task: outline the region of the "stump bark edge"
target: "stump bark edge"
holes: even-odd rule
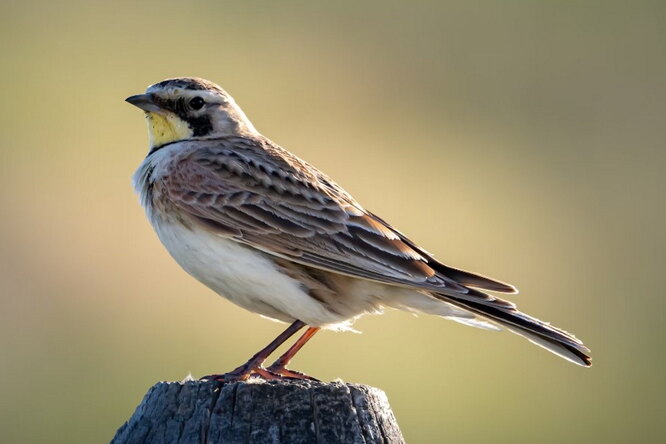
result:
[[[110,444],[146,444],[150,443],[197,444],[285,444],[325,443],[376,444],[405,444],[401,432],[384,392],[374,387],[337,381],[328,383],[309,381],[260,381],[221,383],[210,381],[162,382],[151,387],[130,419],[119,429]]]

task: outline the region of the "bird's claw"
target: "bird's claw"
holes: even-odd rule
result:
[[[278,365],[272,365],[267,368],[260,366],[246,369],[236,370],[222,374],[214,374],[201,377],[200,380],[206,380],[221,383],[227,383],[241,381],[245,381],[249,379],[261,379],[269,381],[274,380],[287,380],[294,379],[299,380],[320,381],[303,373],[285,368]]]
[[[283,379],[295,379],[299,380],[320,381],[315,378],[298,371],[288,369],[285,367],[278,365],[274,364],[265,369],[269,372],[274,375],[279,375]]]

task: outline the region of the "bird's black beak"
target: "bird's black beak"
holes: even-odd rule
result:
[[[125,101],[145,111],[158,112],[162,110],[155,102],[151,94],[140,94],[127,97]]]

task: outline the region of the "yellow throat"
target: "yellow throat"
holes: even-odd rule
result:
[[[172,113],[165,114],[147,111],[146,116],[148,127],[150,148],[153,148],[192,137],[193,132],[187,123]]]

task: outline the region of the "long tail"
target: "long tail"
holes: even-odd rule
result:
[[[576,364],[587,367],[591,366],[591,359],[589,355],[589,349],[584,346],[582,342],[570,334],[547,323],[527,315],[517,310],[515,306],[509,302],[496,298],[492,301],[488,301],[489,295],[471,288],[469,293],[458,296],[450,294],[435,294],[434,296],[443,301],[478,315],[496,323],[542,347]],[[477,295],[479,299],[475,300]]]

